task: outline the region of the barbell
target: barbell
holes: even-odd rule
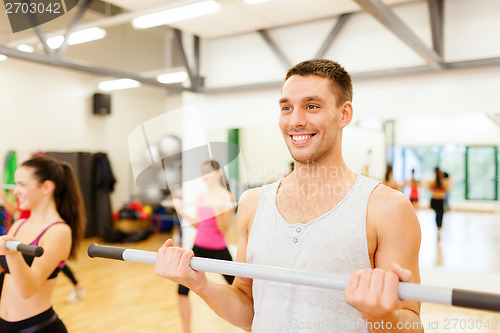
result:
[[[297,284],[331,289],[344,290],[348,283],[350,276],[321,272],[315,272],[237,262],[196,257],[191,257],[190,265],[193,270],[250,278]],[[400,282],[398,288],[398,295],[400,299],[434,303],[485,310],[500,311],[500,294],[452,288],[429,286],[413,283]],[[88,247],[88,255],[92,258],[97,257],[150,264],[155,264],[157,252],[138,250],[112,246],[101,245],[94,243]]]
[[[192,202],[186,201],[188,202],[182,202],[182,206],[186,206],[205,207],[216,207],[235,208],[237,205],[237,203],[223,202]],[[175,208],[175,206],[172,200],[162,200],[160,204],[164,207],[168,207]]]
[[[16,251],[27,254],[32,255],[36,257],[39,257],[43,255],[44,251],[43,247],[24,244],[21,243],[16,241],[6,241],[5,243],[5,247],[10,250]]]

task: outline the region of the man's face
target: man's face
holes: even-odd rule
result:
[[[315,75],[304,76],[294,75],[287,80],[283,86],[280,102],[280,111],[279,126],[288,148],[293,158],[298,162],[304,164],[317,162],[334,153],[334,146],[337,141],[339,130],[338,126],[340,113],[337,104],[337,98],[328,79]]]

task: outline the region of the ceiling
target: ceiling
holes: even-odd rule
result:
[[[203,17],[173,24],[171,26],[204,38],[214,38],[266,29],[329,17],[348,12],[359,11],[359,6],[354,2],[350,0],[275,0],[253,5],[246,3],[242,0],[219,0],[221,7],[220,12]],[[171,0],[167,1],[159,0],[136,1],[132,0],[105,0],[108,2],[132,12],[136,12],[153,8],[167,4],[175,5],[181,3],[191,3],[194,1],[185,1]],[[402,2],[399,0],[386,0],[386,3]]]
[[[243,0],[217,0],[221,7],[217,13],[149,29],[139,30],[133,29],[131,22],[136,17],[190,4],[201,1],[200,0],[66,0],[79,2],[79,5],[67,13],[36,28],[13,33],[6,12],[0,10],[0,54],[22,59],[95,73],[107,76],[126,77],[157,86],[168,87],[144,74],[160,67],[165,68],[168,49],[173,49],[167,41],[166,32],[174,28],[176,41],[180,40],[178,33],[183,32],[205,39],[217,39],[254,32],[259,32],[278,58],[282,58],[282,52],[267,35],[268,30],[331,18],[337,20],[337,25],[341,26],[341,15],[363,11],[368,13],[394,34],[425,61],[425,66],[416,68],[374,71],[367,73],[361,73],[359,77],[376,77],[431,70],[438,71],[444,69],[494,65],[500,64],[500,56],[489,59],[474,59],[468,62],[446,63],[443,57],[443,4],[446,0],[272,0],[254,5],[248,4]],[[393,11],[397,6],[412,3],[426,4],[430,10],[430,23],[432,35],[432,46],[425,45]],[[72,46],[66,50],[48,51],[42,46],[45,39],[54,35],[63,34],[68,30],[75,31],[93,27],[105,28],[108,33],[104,40]],[[173,56],[177,61],[170,62],[170,67],[181,66],[190,69],[182,46],[177,45]],[[199,92],[202,85],[193,83],[198,79],[195,67],[190,75],[191,90]],[[21,43],[28,44],[36,49],[32,55],[14,49]],[[332,30],[330,36],[333,40],[336,32]]]
[[[221,6],[220,12],[202,17],[175,23],[170,26],[203,38],[218,38],[226,36],[246,33],[264,29],[269,29],[332,17],[345,13],[360,11],[360,6],[353,0],[274,0],[252,5],[246,3],[242,0],[217,0]],[[80,21],[79,27],[106,26],[127,23],[138,16],[201,1],[199,0],[93,0]],[[6,12],[2,10],[0,14],[0,44],[12,46],[21,42],[33,42],[38,39],[34,28],[15,33],[12,32]],[[64,15],[41,26],[44,33],[49,36],[62,33],[71,23],[78,10],[77,6],[71,15]],[[381,0],[387,5],[391,6],[403,3],[418,2],[423,2],[427,0]],[[80,0],[81,5],[85,0]]]

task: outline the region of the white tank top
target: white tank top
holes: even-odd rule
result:
[[[366,229],[366,214],[368,200],[372,190],[381,182],[359,175],[353,186],[340,203],[331,210],[320,217],[307,223],[289,224],[283,219],[276,206],[276,193],[281,181],[263,186],[247,247],[247,263],[284,267],[309,271],[317,271],[348,275],[359,269],[371,267],[368,251]],[[356,310],[345,302],[343,291],[278,282],[253,279],[254,316],[252,328],[254,333],[271,332],[323,332],[327,333],[368,332],[365,323]]]

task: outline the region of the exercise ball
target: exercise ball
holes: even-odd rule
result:
[[[164,135],[160,140],[158,144],[159,152],[161,158],[165,158],[172,155],[180,153],[182,148],[181,143],[179,139],[173,136],[169,135]]]
[[[142,195],[142,202],[147,205],[156,205],[160,204],[160,203],[163,198],[163,194],[161,190],[157,189],[153,189],[149,188],[151,189],[144,189]]]

